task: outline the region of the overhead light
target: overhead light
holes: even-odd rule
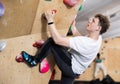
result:
[[[116,13],[114,13],[109,16],[111,18],[112,18],[116,16]]]
[[[105,14],[109,16],[110,17],[115,17],[119,12],[120,14],[120,6],[115,6],[117,7],[112,8],[109,10],[107,10]]]

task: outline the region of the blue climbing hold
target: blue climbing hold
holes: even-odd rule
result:
[[[5,9],[2,3],[0,1],[0,16],[3,16],[5,11]]]

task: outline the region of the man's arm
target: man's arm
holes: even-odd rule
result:
[[[81,34],[78,30],[75,25],[76,23],[75,19],[72,24],[72,28],[71,29],[73,36],[81,36]]]
[[[72,30],[73,37],[74,36],[81,36],[81,32],[80,34],[79,32],[75,26],[74,24],[71,30]]]
[[[45,13],[45,14],[48,24],[49,29],[51,36],[56,44],[64,46],[69,47],[70,43],[69,45],[70,41],[69,43],[69,38],[65,37],[62,37],[58,32],[56,29],[55,23],[54,20],[54,16],[55,14],[50,10],[46,12]]]

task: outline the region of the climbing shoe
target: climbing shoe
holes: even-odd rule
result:
[[[34,59],[34,56],[30,55],[24,51],[21,52],[23,58],[28,65],[28,66],[32,67],[37,65],[37,64]]]

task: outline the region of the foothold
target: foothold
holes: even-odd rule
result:
[[[56,9],[53,9],[52,12],[53,13],[55,14],[57,11]]]
[[[107,39],[106,41],[105,39],[104,43],[108,43]]]
[[[76,5],[77,4],[79,0],[63,0],[63,3],[70,7],[72,7]]]
[[[44,43],[44,41],[42,40],[38,40],[40,41],[35,41],[37,42],[33,43],[33,47],[40,48],[41,48]]]
[[[24,62],[24,61],[23,57],[19,54],[18,54],[15,59],[18,63],[23,62]]]
[[[3,16],[5,11],[5,9],[2,3],[0,1],[0,16]]]
[[[39,69],[40,73],[46,73],[50,68],[50,66],[47,60],[45,58],[40,64]]]
[[[0,52],[3,51],[6,46],[6,42],[4,41],[0,41]]]
[[[82,5],[81,5],[78,10],[79,11],[83,10],[82,9]]]

